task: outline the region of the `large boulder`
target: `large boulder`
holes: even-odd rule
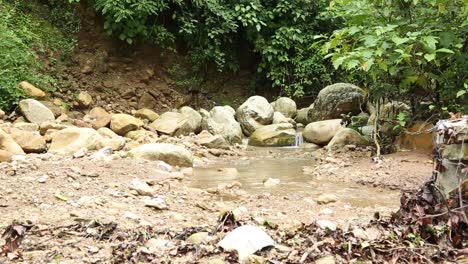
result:
[[[15,142],[11,135],[7,134],[4,130],[0,129],[0,150],[10,153],[13,155],[21,155],[25,154],[25,153],[19,144]]]
[[[275,124],[263,126],[259,128],[253,133],[249,139],[248,144],[254,146],[272,146],[276,147],[287,146],[293,146],[295,142],[295,138],[296,134],[292,124],[286,123],[282,123],[280,124]]]
[[[328,144],[327,147],[329,149],[334,149],[343,147],[347,145],[364,146],[368,145],[369,142],[360,134],[356,131],[352,129],[348,128],[342,128],[332,139]]]
[[[239,107],[236,112],[236,118],[240,123],[242,130],[246,136],[250,136],[256,129],[264,125],[268,125],[272,123],[273,119],[274,110],[272,106],[264,97],[258,96],[252,96]]]
[[[18,129],[12,129],[11,134],[12,137],[19,146],[27,153],[41,153],[45,151],[46,149],[46,142],[44,138],[38,133],[40,132],[35,132]]]
[[[190,107],[186,106],[185,106],[180,109],[180,113],[184,116],[185,116],[188,121],[189,124],[192,131],[190,132],[199,133],[201,130],[201,126],[202,116],[195,110]]]
[[[136,158],[140,158],[153,161],[160,160],[174,166],[187,167],[191,167],[193,164],[193,157],[190,151],[181,146],[171,144],[159,143],[154,143],[150,144],[145,144],[131,150],[129,153],[130,156]]]
[[[235,119],[234,114],[232,108],[223,106],[215,106],[209,113],[205,110],[200,111],[203,117],[202,122],[202,129],[207,131],[214,135],[219,135],[223,137],[229,144],[241,143],[243,136],[241,126]]]
[[[54,121],[55,117],[52,111],[43,104],[36,100],[32,99],[24,99],[19,102],[19,108],[22,113],[27,120],[32,123],[38,124],[39,125],[44,122],[50,121]]]
[[[174,112],[166,112],[153,122],[149,125],[160,133],[168,135],[173,136],[187,135],[194,131],[187,117],[180,113]]]
[[[272,123],[274,124],[285,123],[290,123],[291,119],[286,117],[280,112],[274,112],[273,119]]]
[[[309,111],[310,108],[314,106],[312,104],[312,106],[305,108],[299,109],[297,112],[295,119],[296,123],[300,123],[304,125],[306,125],[310,123],[308,115]]]
[[[297,107],[295,101],[287,97],[280,97],[274,102],[272,104],[275,112],[279,112],[283,114],[284,116],[288,118],[292,118],[296,115],[297,111]]]
[[[322,145],[327,144],[337,133],[339,131],[343,128],[341,124],[341,119],[333,119],[329,120],[319,121],[308,124],[305,128],[303,132],[303,136],[306,141],[312,143]]]
[[[231,147],[228,143],[225,139],[225,138],[220,135],[213,135],[204,129],[198,136],[199,139],[198,139],[197,143],[208,148],[221,149],[228,149]]]
[[[100,107],[95,107],[89,112],[88,116],[89,116],[91,120],[91,124],[94,129],[98,129],[102,127],[106,127],[111,121],[111,114],[106,111],[106,110]]]
[[[131,131],[139,129],[144,124],[143,121],[130,115],[126,114],[113,114],[111,118],[111,121],[110,126],[113,131],[119,135],[123,135],[122,136]]]
[[[98,132],[90,128],[86,128],[70,127],[65,129],[55,132],[53,136],[51,144],[49,148],[48,152],[53,153],[65,155],[72,155],[83,147],[89,150],[93,150],[97,149],[98,143],[102,140],[102,136]]]
[[[365,95],[362,89],[352,84],[346,83],[337,83],[326,87],[320,91],[314,103],[314,108],[309,108],[308,117],[310,121],[317,121],[340,118],[342,114],[349,114],[347,113],[357,114],[361,112],[361,107],[365,102]]]

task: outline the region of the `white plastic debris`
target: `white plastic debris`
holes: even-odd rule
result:
[[[227,234],[225,238],[217,244],[226,251],[235,250],[238,252],[240,262],[243,263],[249,256],[257,251],[269,246],[273,246],[274,242],[272,238],[261,229],[258,227],[250,225],[246,225],[239,227]]]

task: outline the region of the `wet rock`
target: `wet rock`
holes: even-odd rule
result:
[[[43,104],[33,99],[25,99],[20,101],[18,105],[20,110],[24,116],[29,122],[34,123],[39,125],[45,122],[50,121],[54,121],[55,117],[52,111]]]
[[[285,97],[281,97],[276,100],[276,101],[272,103],[274,110],[274,111],[279,112],[288,118],[292,118],[296,115],[297,111],[297,107],[295,101],[289,98]]]
[[[142,119],[145,119],[149,121],[150,122],[152,122],[159,118],[159,115],[155,112],[147,108],[143,108],[138,110],[137,110],[135,114],[135,117]]]
[[[236,118],[239,122],[241,126],[243,132],[246,136],[250,136],[255,130],[264,125],[268,125],[272,123],[273,119],[273,114],[274,112],[273,108],[264,97],[258,96],[252,96],[239,107],[236,112]]]
[[[33,98],[38,99],[43,99],[46,97],[46,93],[40,89],[36,87],[30,83],[25,81],[19,83],[19,87],[25,92],[25,94]]]
[[[93,99],[91,95],[87,92],[85,91],[81,91],[78,95],[76,100],[79,106],[82,107],[88,107],[93,103]]]
[[[136,148],[131,150],[129,153],[130,157],[139,158],[150,160],[160,160],[174,166],[187,167],[191,167],[193,164],[193,157],[190,151],[187,150],[183,147],[177,145],[162,143],[155,143],[149,144],[142,145]]]
[[[140,195],[147,196],[151,196],[155,194],[155,190],[150,187],[147,183],[143,182],[138,179],[135,179],[131,181],[131,184],[130,189],[134,190]]]
[[[320,204],[326,204],[335,202],[339,199],[338,198],[336,195],[332,194],[321,194],[316,200],[317,203]]]
[[[241,143],[243,137],[242,130],[240,125],[235,119],[232,110],[234,109],[224,106],[216,106],[209,112],[200,111],[203,117],[202,122],[202,129],[206,130],[213,135],[219,135],[223,137],[229,144]]]
[[[51,153],[66,155],[72,155],[83,147],[89,150],[93,150],[97,149],[97,145],[100,140],[102,140],[102,136],[93,129],[89,128],[84,128],[71,127],[58,131],[54,133],[51,144],[49,148],[48,152]]]
[[[223,137],[219,135],[215,135],[215,136],[209,133],[208,131],[204,130],[198,136],[199,140],[197,141],[199,144],[208,148],[228,149],[231,147]]]
[[[19,146],[23,149],[25,153],[41,153],[45,151],[46,149],[46,142],[42,136],[37,132],[26,131],[17,129],[13,129],[11,135],[12,137]]]
[[[108,126],[111,121],[111,114],[110,114],[104,109],[100,107],[95,107],[89,112],[89,116],[91,120],[91,124],[94,129],[97,129]]]
[[[312,121],[317,121],[340,118],[342,114],[347,114],[349,113],[356,114],[360,113],[362,106],[365,102],[364,90],[354,85],[347,83],[335,83],[337,84],[330,85],[321,90],[318,95],[316,100],[315,100],[313,108],[309,108],[308,119]]]
[[[292,146],[294,145],[296,133],[291,124],[287,123],[283,123],[281,124],[276,124],[268,125],[260,127],[256,130],[252,134],[249,140],[248,144],[254,146],[273,146],[277,147],[284,146]]]
[[[303,136],[306,141],[312,143],[321,145],[326,144],[343,128],[341,124],[341,119],[333,119],[331,120],[327,120],[314,122],[307,125],[303,131]]]
[[[255,226],[249,225],[245,225],[237,228],[232,231],[226,235],[226,237],[219,242],[218,245],[227,251],[232,250],[237,250],[239,257],[240,262],[247,260],[248,256],[253,254],[257,251],[262,249],[266,247],[273,246],[274,242],[272,238],[261,229]]]
[[[123,135],[122,136],[131,131],[139,129],[143,125],[143,121],[139,119],[129,115],[125,114],[113,114],[111,118],[111,121],[110,126],[113,131],[119,135]]]
[[[164,210],[168,209],[168,207],[164,199],[160,197],[155,197],[151,198],[148,198],[144,199],[144,202],[145,206],[157,209],[158,210]]]
[[[10,153],[13,155],[24,155],[25,153],[19,144],[13,139],[11,135],[7,134],[4,130],[0,129],[0,150]],[[8,159],[8,157],[7,153],[3,153],[4,158],[2,159]]]
[[[369,143],[366,138],[365,138],[356,131],[352,129],[348,128],[344,128],[337,132],[333,139],[328,143],[327,147],[328,149],[332,149],[341,148],[347,145],[364,146],[368,145]]]

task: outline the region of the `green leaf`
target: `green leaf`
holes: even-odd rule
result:
[[[422,38],[424,39],[423,40],[427,46],[431,49],[435,50],[436,49],[436,45],[438,42],[437,37],[433,36],[426,36]]]
[[[405,43],[409,41],[409,38],[403,38],[397,37],[393,37],[392,40],[396,45],[400,45]]]
[[[369,247],[370,245],[370,243],[368,242],[362,242],[361,244],[361,248],[364,249]]]
[[[456,96],[457,98],[461,97],[466,94],[467,90],[461,90],[457,92]]]
[[[447,53],[454,54],[455,52],[449,49],[445,48],[440,48],[442,49],[437,49],[436,52],[445,53]]]
[[[424,58],[429,62],[435,59],[436,55],[436,53],[432,53],[430,54],[426,54],[425,53]]]
[[[344,57],[339,57],[335,59],[335,58],[332,59],[334,68],[337,69],[340,67],[346,58],[347,57],[342,56]]]

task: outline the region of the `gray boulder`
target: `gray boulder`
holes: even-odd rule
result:
[[[275,112],[279,112],[283,114],[284,116],[288,118],[292,118],[296,115],[297,111],[297,107],[295,101],[287,97],[280,97],[274,102],[272,104]]]
[[[229,144],[241,143],[243,136],[241,126],[235,119],[232,111],[230,107],[216,106],[209,113],[205,110],[201,110],[200,112],[203,117],[202,122],[202,129],[207,131],[214,135],[219,135],[223,137]]]
[[[52,111],[43,104],[36,100],[32,99],[24,99],[19,102],[19,108],[22,113],[27,120],[32,123],[38,124],[39,125],[44,122],[50,121],[54,121],[55,117]]]
[[[365,102],[365,98],[364,91],[360,88],[352,84],[346,83],[337,83],[326,87],[320,91],[314,103],[314,107],[309,109],[308,115],[309,121],[317,121],[340,118],[342,114],[349,114],[347,113],[357,114],[361,112],[361,107]]]
[[[303,136],[306,141],[312,143],[322,145],[326,144],[343,128],[341,125],[341,119],[333,119],[329,120],[319,121],[308,124],[305,128],[303,132]]]
[[[309,111],[309,109],[313,107],[313,105],[310,105],[312,106],[306,108],[302,108],[298,110],[295,119],[296,123],[300,123],[306,125],[310,123],[308,115]]]
[[[272,146],[276,147],[287,146],[293,146],[295,142],[295,136],[296,134],[292,124],[286,123],[281,123],[279,124],[275,124],[263,126],[254,131],[254,132],[249,139],[248,144],[252,146]]]
[[[240,123],[243,131],[246,136],[250,136],[256,129],[264,125],[268,125],[272,123],[273,119],[274,110],[273,108],[264,97],[258,96],[252,96],[239,107],[236,112],[236,118]]]
[[[132,157],[155,161],[160,160],[174,166],[187,167],[191,167],[193,164],[193,157],[191,152],[181,146],[171,144],[159,143],[153,143],[149,144],[145,144],[131,150],[128,154]]]

